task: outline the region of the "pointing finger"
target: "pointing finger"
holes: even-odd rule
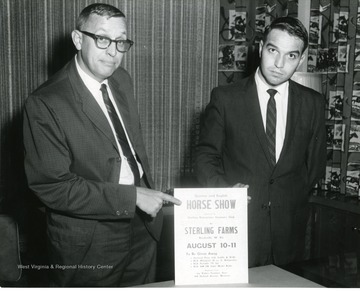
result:
[[[181,205],[182,202],[178,199],[172,196],[167,194],[163,194],[161,197],[163,200],[163,204],[166,200],[166,202],[174,203],[173,204],[177,205]]]

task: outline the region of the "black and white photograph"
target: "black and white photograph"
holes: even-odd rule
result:
[[[4,289],[43,288],[166,288],[247,289],[360,288],[360,0],[0,0],[0,287]]]

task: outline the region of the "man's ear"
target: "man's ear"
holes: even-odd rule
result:
[[[259,57],[261,58],[262,51],[263,47],[263,40],[260,40],[259,47]]]
[[[79,30],[73,30],[71,36],[72,34],[72,40],[77,50],[81,50],[82,40],[82,36],[81,32],[77,31]]]

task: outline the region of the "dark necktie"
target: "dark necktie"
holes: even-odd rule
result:
[[[109,97],[106,84],[102,84],[100,89],[102,93],[103,99],[116,133],[116,136],[121,147],[123,153],[126,158],[133,173],[134,177],[134,184],[139,187],[140,183],[140,175],[137,163],[132,152],[125,133],[124,129],[117,113]]]
[[[272,165],[275,166],[276,162],[276,103],[274,97],[277,92],[275,89],[271,89],[267,90],[270,96],[267,106],[266,123],[266,131],[268,142],[268,146],[270,154]]]

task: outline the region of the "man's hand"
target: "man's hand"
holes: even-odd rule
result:
[[[162,192],[146,188],[138,187],[136,187],[137,191],[137,195],[136,206],[140,208],[143,211],[153,217],[156,217],[158,211],[162,208],[163,204],[168,203],[172,203],[176,205],[181,205],[181,201],[178,199]]]
[[[249,185],[244,184],[240,183],[238,183],[232,186],[234,188],[249,188]]]
[[[244,184],[240,183],[238,183],[232,186],[234,188],[249,188],[249,185]],[[251,198],[252,197],[248,196],[248,205],[251,201]]]

